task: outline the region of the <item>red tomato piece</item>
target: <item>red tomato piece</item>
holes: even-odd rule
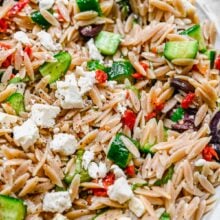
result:
[[[157,103],[155,105],[155,111],[158,112],[162,111],[164,107],[164,103],[159,103],[161,104]]]
[[[195,94],[194,93],[191,93],[187,94],[187,96],[182,100],[181,104],[182,108],[186,109],[189,108],[189,107],[192,103],[195,97]]]
[[[2,67],[6,68],[11,65],[13,60],[13,56],[11,54],[10,57],[9,55],[3,63],[2,62]]]
[[[95,77],[99,84],[100,83],[105,83],[108,78],[107,72],[106,74],[104,71],[100,70],[96,70],[96,76]]]
[[[122,118],[122,123],[125,125],[131,130],[133,129],[136,119],[136,114],[131,110],[126,110]]]
[[[146,121],[148,121],[153,118],[155,118],[157,114],[155,113],[157,112],[152,112],[148,114],[145,116]]]
[[[32,55],[32,50],[30,46],[26,46],[24,50],[25,54],[26,52],[28,56],[31,57]]]
[[[129,176],[131,177],[135,176],[135,166],[133,165],[129,165],[131,166],[127,166],[125,169],[125,173]]]
[[[107,195],[107,189],[103,188],[98,188],[100,189],[92,189],[93,194],[98,197],[106,197]]]
[[[9,11],[8,14],[7,12],[8,17],[12,17],[16,15],[21,11],[22,11],[25,6],[29,3],[29,0],[22,0],[20,1],[13,6]]]
[[[216,69],[220,70],[220,55],[216,58],[215,63],[215,65]]]
[[[106,176],[105,178],[104,176],[103,183],[104,187],[106,188],[114,183],[115,179],[115,177],[114,173],[109,172]]]
[[[142,67],[143,67],[145,71],[147,71],[149,67],[148,64],[142,61],[140,63]]]
[[[135,73],[131,75],[133,76],[132,77],[136,79],[143,79],[143,75],[139,73]]]
[[[0,33],[5,33],[7,31],[8,25],[5,19],[0,19]]]
[[[217,152],[210,146],[207,146],[203,149],[202,154],[204,159],[208,161],[210,161],[214,158],[219,159]]]

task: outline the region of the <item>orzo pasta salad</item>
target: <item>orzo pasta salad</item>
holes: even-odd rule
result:
[[[200,22],[197,15],[194,0],[29,0],[1,0],[0,13],[0,195],[0,220],[138,220],[199,220],[215,206],[215,189],[220,183],[220,112],[219,108],[220,82],[220,56],[214,48],[216,33],[215,25],[210,21]]]

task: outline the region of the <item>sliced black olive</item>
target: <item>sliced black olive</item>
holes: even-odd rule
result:
[[[102,29],[103,27],[103,25],[90,25],[88,26],[79,28],[79,32],[81,35],[82,36],[88,39],[97,36]]]
[[[183,132],[188,130],[191,129],[195,130],[196,129],[194,125],[194,121],[195,117],[194,115],[190,115],[186,113],[184,116],[183,120],[180,121],[180,123],[177,123],[172,125],[172,129],[177,131],[179,132]]]
[[[220,144],[220,111],[218,111],[214,116],[211,121],[210,124],[211,135],[212,135],[211,143],[216,143]]]
[[[195,89],[188,81],[177,78],[173,78],[171,81],[170,85],[176,89],[179,90],[181,90],[187,93],[192,92],[196,91],[195,90]]]

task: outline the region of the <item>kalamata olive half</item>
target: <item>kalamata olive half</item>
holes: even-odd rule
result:
[[[187,130],[191,129],[195,130],[194,121],[195,117],[194,115],[190,115],[186,113],[180,123],[177,123],[172,125],[172,129],[177,131],[179,132],[183,132]]]
[[[195,90],[195,89],[188,81],[181,79],[177,78],[173,78],[171,81],[170,85],[176,89],[179,90],[181,90],[187,93],[192,92],[196,91]]]
[[[88,38],[92,38],[98,35],[101,30],[102,30],[103,26],[104,25],[91,25],[87,26],[79,28],[79,32],[83,37]]]
[[[218,111],[214,116],[211,121],[210,124],[211,135],[212,135],[211,143],[219,143],[220,145],[220,111]]]

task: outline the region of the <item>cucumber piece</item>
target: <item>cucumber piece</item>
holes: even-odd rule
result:
[[[48,62],[44,63],[39,69],[40,72],[42,76],[50,75],[50,78],[49,83],[52,83],[56,81],[62,76],[66,74],[67,70],[68,70],[71,63],[71,57],[69,53],[67,52],[61,52],[57,54],[53,57],[58,61],[49,63]]]
[[[194,39],[198,41],[199,44],[199,48],[198,46],[199,51],[204,52],[206,51],[206,47],[204,39],[201,28],[199,24],[197,24],[184,31],[179,34],[183,35],[187,35]]]
[[[16,77],[12,78],[10,81],[9,79],[9,84],[17,83],[22,82],[22,79],[19,77]]]
[[[171,180],[174,173],[174,167],[172,164],[165,173],[161,179],[157,180],[154,184],[154,185],[159,186],[163,185],[167,183],[168,183],[169,180]]]
[[[120,42],[121,36],[119,34],[115,34],[110,32],[105,31],[101,31],[95,39],[95,44],[99,51],[104,55],[114,55],[116,52],[118,48]]]
[[[40,12],[41,11],[35,11],[31,13],[31,18],[33,22],[34,22],[43,28],[48,29],[51,25],[42,15]]]
[[[24,220],[26,215],[26,207],[24,204],[23,200],[18,199],[4,195],[0,195],[0,219],[3,220]]]
[[[168,42],[165,44],[164,55],[168,60],[172,61],[173,59],[184,58],[194,59],[196,57],[198,50],[198,42],[196,41],[171,41],[173,42]]]
[[[102,15],[102,13],[99,2],[98,0],[78,0],[76,1],[79,8],[81,12],[88,11],[92,11],[90,10],[98,12],[99,15]]]
[[[171,219],[170,215],[166,212],[165,212],[161,215],[159,220],[171,220]]]
[[[91,60],[87,62],[87,69],[90,71],[101,70],[106,71],[106,67],[101,63],[100,62],[99,60]]]
[[[206,51],[206,53],[205,53],[210,61],[210,67],[213,68],[215,63],[216,53],[216,51],[212,50],[208,50],[210,51]]]
[[[112,142],[107,155],[107,158],[111,160],[120,167],[122,168],[126,168],[130,161],[132,157],[131,153],[128,150],[125,146],[122,140],[121,139],[122,133],[117,133],[113,141]]]
[[[132,76],[133,72],[134,74],[134,69],[132,65],[128,60],[123,60],[125,61],[115,61],[110,69],[107,73],[108,73],[108,79],[111,80],[115,80],[119,82],[123,82],[125,78],[127,78],[131,80],[133,79]]]
[[[11,106],[15,111],[18,116],[20,113],[25,111],[24,98],[24,97],[21,93],[15,92],[17,93],[14,93],[6,99],[6,102],[10,104]]]

